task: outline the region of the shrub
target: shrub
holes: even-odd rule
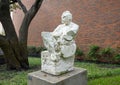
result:
[[[28,49],[28,55],[34,55],[36,52],[36,47],[34,46],[28,46],[27,51]]]
[[[117,63],[120,63],[120,48],[117,47],[115,50],[114,59]]]
[[[116,54],[115,57],[115,59],[120,60],[120,54]]]
[[[40,55],[41,57],[40,53],[45,50],[46,50],[46,48],[41,46],[37,47],[36,48],[36,54]]]
[[[112,48],[108,47],[103,49],[100,51],[100,54],[105,57],[108,57],[114,54],[112,53],[114,52]]]
[[[114,49],[113,49],[109,47],[102,49],[99,54],[100,54],[100,55],[104,61],[111,62],[113,61]]]
[[[92,45],[91,44],[90,49],[87,55],[88,55],[89,58],[93,60],[96,60],[99,55],[98,50],[99,52],[100,47],[96,45]]]
[[[77,48],[76,51],[75,55],[78,56],[83,56],[84,55],[83,51],[79,48]]]
[[[28,46],[28,54],[29,56],[33,56],[40,57],[41,50],[42,51],[46,49],[46,48],[41,46],[37,47],[33,46]]]
[[[77,60],[81,60],[85,59],[84,56],[84,52],[79,48],[77,48],[76,51],[75,55],[76,59]]]

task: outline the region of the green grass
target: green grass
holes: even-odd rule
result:
[[[92,80],[91,79],[88,83],[88,85],[120,85],[120,75],[116,76],[106,77],[104,77]]]
[[[36,71],[40,69],[40,58],[29,58],[30,68],[29,70],[25,71],[8,71],[5,69],[5,65],[1,66],[0,67],[0,85],[27,85],[27,74],[31,72]]]
[[[79,62],[75,62],[75,66],[81,68],[83,68],[87,69],[88,73],[88,85],[120,85],[120,67],[118,65],[106,64],[99,64],[91,63]],[[27,74],[34,71],[40,70],[40,58],[29,58],[30,68],[29,70],[25,71],[8,71],[5,69],[5,65],[0,66],[0,85],[27,85]]]
[[[41,62],[40,58],[35,58],[31,57],[30,59],[29,57],[29,61],[30,67],[36,67],[40,66]]]
[[[108,64],[101,64],[89,63],[85,63],[81,62],[80,64],[80,62],[76,62],[75,65],[77,67],[81,67],[87,69],[88,73],[88,79],[91,79],[103,77],[116,75],[120,75],[120,67],[118,65]]]

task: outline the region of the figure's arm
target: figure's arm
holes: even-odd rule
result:
[[[79,27],[79,26],[75,24],[73,27],[72,29],[71,27],[71,30],[67,32],[65,36],[64,37],[65,40],[69,41],[73,40],[78,31]]]
[[[79,29],[79,26],[77,24],[73,23],[74,25],[72,30],[75,34],[76,35]]]
[[[53,37],[57,38],[61,36],[60,25],[51,33]]]
[[[76,34],[72,31],[68,31],[70,32],[66,32],[68,33],[62,37],[67,41],[69,41],[73,40],[73,39],[75,35]]]

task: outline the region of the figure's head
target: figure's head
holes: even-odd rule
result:
[[[63,12],[63,13],[61,17],[62,24],[63,23],[67,25],[69,25],[72,20],[72,13],[71,15],[70,11],[67,11]]]

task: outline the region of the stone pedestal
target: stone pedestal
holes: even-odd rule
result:
[[[39,71],[38,71],[31,73],[28,74],[28,85],[87,85],[87,71],[85,69],[79,68],[75,68],[74,70],[65,74],[57,76],[49,74]]]

